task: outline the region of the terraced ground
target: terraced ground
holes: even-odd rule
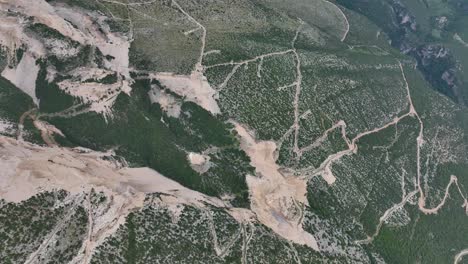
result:
[[[462,263],[468,259],[468,204],[467,200],[468,172],[468,111],[466,107],[465,39],[467,7],[463,1],[419,0],[338,1],[214,0],[47,0],[0,1],[0,249],[1,263],[295,263]]]

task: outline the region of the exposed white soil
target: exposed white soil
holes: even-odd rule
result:
[[[100,83],[97,81],[113,73],[113,71],[99,68],[78,68],[70,72],[72,79],[67,79],[58,83],[59,88],[71,95],[80,99],[85,104],[89,104],[89,109],[87,110],[102,114],[106,117],[112,116],[112,108],[118,95],[122,92],[129,93],[128,81],[123,78],[119,75],[116,83],[108,84]]]
[[[221,51],[219,50],[211,50],[207,51],[202,55],[206,56],[212,54],[221,54]]]
[[[192,168],[193,169],[201,174],[202,174],[208,171],[211,166],[210,159],[210,157],[199,153],[189,152],[187,156],[188,161],[189,161]]]
[[[55,29],[62,34],[71,38],[72,39],[81,43],[85,42],[85,37],[83,33],[79,31],[75,28],[72,25],[57,14],[56,11],[50,4],[43,0],[32,1],[24,0],[18,0],[14,1],[2,0],[2,10],[6,10],[8,9],[13,10],[28,17],[34,18],[36,22],[41,23],[47,26]]]
[[[80,51],[79,47],[74,47],[69,43],[65,41],[54,39],[49,39],[51,40],[45,39],[44,43],[47,48],[48,55],[49,54],[53,54],[57,56],[59,58],[69,58],[78,55],[79,51]]]
[[[152,103],[158,103],[163,111],[165,111],[168,116],[174,117],[178,118],[180,114],[181,110],[181,105],[182,103],[178,100],[174,96],[159,88],[154,86],[152,86],[152,88],[148,93],[150,99]]]
[[[36,59],[28,52],[23,54],[23,55],[21,60],[18,65],[14,68],[7,67],[2,71],[1,76],[8,80],[20,89],[31,97],[36,105],[39,103],[35,93],[37,75],[39,71],[39,67],[36,63]]]
[[[76,194],[91,187],[101,187],[117,194],[129,192],[134,193],[147,193],[160,192],[174,195],[193,204],[200,200],[216,206],[225,206],[224,202],[220,199],[209,197],[198,192],[190,190],[175,182],[148,168],[122,168],[120,164],[102,158],[107,157],[112,153],[97,152],[80,148],[71,149],[58,147],[53,148],[40,146],[25,142],[20,143],[15,139],[0,135],[0,166],[2,173],[0,177],[0,196],[4,199],[11,202],[19,202],[25,200],[38,193],[39,190],[47,190],[62,189]]]
[[[95,82],[84,82],[73,80],[68,79],[58,83],[59,88],[69,94],[73,96],[81,99],[84,104],[89,104],[89,111],[93,111],[97,113],[104,114],[104,116],[113,116],[111,111],[114,104],[124,85],[124,81],[120,80],[118,82],[111,84],[106,84]]]
[[[24,33],[25,18],[30,17],[37,23],[41,23],[59,32],[63,35],[83,45],[91,45],[99,49],[104,56],[109,55],[113,59],[104,59],[104,65],[107,70],[117,73],[118,83],[111,85],[105,85],[97,83],[89,83],[83,84],[78,81],[67,80],[62,82],[60,87],[74,96],[78,97],[86,104],[90,104],[90,110],[111,117],[111,108],[118,94],[122,92],[130,94],[133,81],[130,76],[129,63],[129,49],[131,40],[127,37],[110,31],[109,26],[103,21],[107,18],[97,13],[85,12],[77,8],[71,8],[62,4],[51,5],[43,0],[32,1],[22,0],[12,1],[0,0],[0,10],[9,10],[19,13],[15,18],[8,17],[1,12],[0,19],[0,44],[12,54],[21,46],[25,46],[27,50],[19,64],[14,69],[6,68],[1,74],[32,97],[36,104],[38,103],[35,94],[35,81],[39,68],[36,64],[36,59],[45,56],[44,45],[38,40],[32,38]],[[56,53],[60,56],[70,56],[77,53],[76,48],[58,43],[50,43],[50,40],[44,40],[46,44],[53,44]],[[83,78],[90,76],[99,76],[98,70],[93,68],[81,68],[71,74],[79,75]],[[53,80],[53,74],[48,74],[48,80]]]
[[[9,135],[14,134],[14,127],[13,123],[9,122],[10,121],[0,119],[0,132],[1,134],[5,134]]]
[[[191,151],[188,155],[188,159],[192,165],[196,165],[200,166],[206,163],[207,161],[207,157],[204,156],[204,155],[192,152]]]
[[[276,144],[271,141],[256,141],[253,135],[245,128],[237,123],[233,122],[241,142],[241,147],[251,159],[251,165],[255,167],[257,176],[247,175],[247,183],[249,188],[252,210],[257,216],[258,220],[278,234],[286,239],[302,245],[306,245],[315,250],[319,250],[315,238],[310,234],[303,230],[302,225],[303,212],[304,206],[308,204],[306,196],[307,190],[307,181],[294,176],[287,176],[282,174],[275,158]]]
[[[5,14],[1,13],[0,18],[3,23],[0,24],[0,46],[1,50],[7,53],[8,64],[13,64],[16,60],[15,55],[16,49],[20,47],[22,42],[21,37],[23,33],[20,27],[16,25],[20,23],[16,17],[6,17]]]
[[[255,216],[250,210],[231,207],[228,202],[191,190],[149,168],[127,168],[112,158],[113,152],[98,152],[82,148],[44,147],[0,135],[0,190],[0,197],[8,202],[21,202],[43,191],[49,191],[62,189],[68,191],[71,199],[84,201],[93,188],[97,192],[103,192],[109,199],[110,203],[106,205],[102,212],[94,212],[90,204],[87,209],[90,221],[88,237],[83,243],[82,247],[72,263],[88,263],[93,250],[103,242],[105,238],[114,233],[124,221],[128,213],[142,206],[147,193],[162,193],[157,202],[171,211],[176,222],[185,205],[194,206],[198,208],[205,209],[207,205],[223,208],[237,220],[241,223],[255,221]],[[28,258],[33,262],[42,251],[39,249]],[[44,241],[44,249],[50,243],[51,237]],[[46,130],[54,130],[49,125],[42,123]]]
[[[23,141],[24,127],[24,121],[31,116],[31,114],[35,112],[37,109],[35,108],[33,108],[23,113],[20,117],[18,124],[18,129],[16,137],[19,142],[21,142]]]
[[[206,77],[200,71],[194,71],[189,75],[178,75],[171,73],[158,73],[150,74],[150,78],[158,80],[164,87],[169,89],[179,95],[185,97],[186,100],[193,102],[201,106],[201,107],[215,115],[221,113],[220,109],[215,98],[217,93],[209,84]]]
[[[79,10],[72,9],[64,6],[56,6],[55,9],[58,15],[69,21],[79,28],[80,33],[84,34],[84,38],[79,43],[90,44],[97,47],[103,54],[112,56],[114,59],[105,61],[107,68],[116,72],[125,77],[125,79],[129,81],[126,85],[130,85],[129,54],[130,41],[128,38],[117,33],[110,32],[110,27],[103,21],[107,18],[95,13],[86,13]],[[131,90],[129,86],[122,89],[128,93]],[[97,26],[94,22],[97,22]]]
[[[89,110],[109,116],[112,116],[111,109],[118,95],[122,92],[130,94],[133,81],[130,76],[129,69],[129,60],[128,53],[130,42],[126,37],[111,33],[109,28],[104,22],[105,17],[100,16],[96,14],[86,14],[64,7],[57,6],[56,9],[57,13],[79,27],[80,31],[86,33],[84,43],[96,46],[103,54],[112,56],[114,59],[104,61],[106,69],[112,72],[116,72],[119,80],[113,84],[103,84],[95,82],[87,83],[81,83],[87,79],[100,79],[109,73],[102,69],[94,68],[81,68],[74,71],[73,74],[81,77],[79,81],[74,82],[69,80],[59,83],[59,87],[63,89],[72,95],[81,98],[83,102],[91,104]],[[96,20],[104,33],[104,35],[95,24]]]
[[[103,159],[111,154],[79,149],[58,148],[53,139],[53,134],[62,134],[59,130],[44,122],[33,118],[35,127],[39,129],[44,140],[50,147],[42,147],[22,141],[21,131],[17,140],[0,136],[0,197],[11,202],[20,202],[44,190],[65,189],[78,199],[84,199],[92,188],[113,198],[110,209],[94,218],[88,194],[87,198],[90,227],[79,254],[71,263],[88,263],[93,249],[122,224],[130,211],[142,206],[146,193],[165,193],[156,202],[167,207],[173,215],[173,222],[177,220],[186,204],[204,209],[207,204],[224,208],[242,224],[242,230],[232,238],[231,242],[239,239],[240,233],[244,234],[242,262],[246,262],[245,252],[254,230],[251,225],[251,236],[247,236],[247,224],[256,218],[285,239],[319,250],[315,237],[302,229],[303,211],[307,203],[307,174],[298,177],[284,173],[276,163],[277,145],[270,141],[256,141],[255,136],[240,124],[234,123],[241,140],[241,147],[251,159],[251,163],[256,169],[256,176],[247,175],[246,179],[250,193],[252,211],[244,209],[230,207],[229,202],[188,189],[148,168],[126,168],[114,160]],[[106,69],[82,68],[70,72],[73,78],[59,83],[60,88],[90,105],[89,110],[109,116],[114,102],[120,92],[130,94],[132,81],[130,76],[128,51],[132,40],[111,31],[100,14],[70,8],[62,4],[52,5],[43,0],[0,0],[0,47],[8,51],[8,63],[14,67],[8,67],[0,74],[26,93],[38,104],[35,94],[35,82],[39,68],[35,63],[38,58],[45,56],[44,44],[24,33],[25,18],[29,17],[84,45],[92,45],[98,48],[102,53],[114,57],[104,61]],[[226,65],[234,66],[217,91],[211,87],[203,73],[202,57],[219,51],[205,51],[206,29],[174,0],[171,4],[198,27],[185,33],[188,34],[202,30],[200,57],[191,75],[176,75],[172,73],[150,73],[150,78],[158,80],[162,85],[189,101],[196,103],[213,114],[220,114],[220,109],[216,101],[219,90],[223,89],[240,67],[260,59],[257,74],[261,78],[263,58],[291,53],[295,58],[297,75],[294,83],[277,88],[281,90],[295,86],[294,109],[294,123],[288,133],[294,133],[294,151],[298,158],[306,151],[320,146],[332,131],[339,128],[348,149],[330,155],[317,169],[313,169],[310,175],[321,175],[330,185],[336,181],[331,167],[344,156],[357,153],[359,139],[398,124],[400,120],[409,117],[416,118],[419,123],[419,133],[416,141],[417,151],[417,172],[415,190],[406,194],[403,187],[402,201],[384,212],[373,235],[356,243],[369,243],[377,236],[382,225],[391,222],[392,216],[403,211],[404,206],[419,194],[418,206],[420,211],[426,214],[435,214],[443,207],[449,196],[450,188],[455,185],[464,202],[462,206],[468,215],[468,202],[458,183],[456,176],[451,176],[439,205],[427,209],[425,193],[421,183],[421,148],[424,144],[424,125],[413,104],[408,85],[401,62],[399,66],[406,87],[409,110],[404,114],[396,117],[385,125],[362,132],[352,139],[347,137],[345,121],[340,120],[309,146],[299,149],[298,141],[300,113],[298,105],[301,93],[301,60],[294,47],[303,23],[298,27],[290,49],[261,55],[245,61],[223,63],[204,67],[205,69]],[[159,103],[168,115],[178,117],[181,105],[169,94],[159,90],[149,94],[151,101]],[[194,169],[201,173],[209,169],[209,156],[197,153],[188,153],[187,158]],[[53,52],[63,56],[71,56],[78,51],[60,43],[51,43],[57,48]],[[100,79],[113,72],[117,73],[118,81],[114,84],[103,84],[96,82],[82,82],[91,79]],[[212,227],[216,252],[220,257],[226,253],[231,245],[222,246],[217,243],[216,233]],[[349,23],[344,13],[332,3],[328,2],[340,10],[346,25],[341,41],[345,41],[349,30]],[[15,52],[20,46],[27,49],[20,61],[15,61]],[[44,247],[48,245],[49,238],[27,261],[32,262]],[[2,10],[11,10],[21,15],[9,18]],[[455,256],[455,264],[468,252],[464,250]],[[54,78],[54,69],[48,69],[48,81]],[[10,124],[0,122],[0,131],[8,129]],[[453,38],[468,47],[458,34],[454,34]],[[126,5],[143,4],[139,3],[128,4],[106,0],[105,1]]]
[[[297,157],[300,157],[299,152],[298,141],[300,125],[299,122],[299,103],[301,91],[302,80],[301,61],[300,57],[297,52],[295,46],[295,42],[296,42],[300,32],[304,23],[301,19],[300,24],[296,31],[296,32],[291,44],[293,53],[295,58],[296,70],[295,90],[295,95],[293,103],[294,109],[294,121],[293,125],[294,129],[294,143],[293,150]]]
[[[130,44],[127,38],[110,32],[109,27],[102,22],[106,18],[96,13],[86,13],[78,9],[73,9],[61,4],[53,6],[43,0],[37,0],[33,1],[23,0],[10,1],[6,0],[0,0],[0,10],[10,10],[15,11],[27,17],[32,17],[37,23],[41,23],[60,32],[63,35],[82,44],[89,44],[98,47],[104,55],[110,55],[115,57],[110,66],[113,70],[123,74],[124,76],[129,77],[128,68],[128,49]],[[94,22],[99,23],[98,27]]]
[[[54,126],[44,121],[43,121],[33,118],[33,125],[41,132],[41,136],[45,143],[49,146],[56,146],[57,144],[53,136],[55,134],[57,134],[63,137],[65,137],[63,133],[58,129]]]
[[[454,260],[454,264],[457,264],[461,262],[463,257],[466,255],[468,255],[468,249],[465,249],[461,251],[455,256]]]
[[[9,1],[5,0],[0,0],[0,46],[8,52],[8,63],[11,64],[16,62],[16,58],[15,54],[16,50],[23,46],[32,54],[36,57],[40,57],[46,54],[45,49],[42,43],[38,40],[32,37],[27,35],[24,31],[24,26],[26,23],[25,18],[18,16],[9,16],[3,11],[10,7]]]
[[[79,67],[67,73],[73,77],[72,79],[78,80],[82,82],[92,80],[99,80],[113,73],[113,71],[105,69],[99,68],[83,67]]]
[[[461,37],[461,36],[456,33],[453,35],[453,39],[457,41],[465,47],[467,47],[468,49],[468,43],[464,41]]]

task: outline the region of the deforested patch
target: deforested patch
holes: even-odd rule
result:
[[[148,94],[152,103],[156,103],[160,105],[161,109],[166,112],[168,116],[175,117],[177,118],[180,115],[182,102],[177,98],[171,94],[161,89],[155,85],[154,84]]]
[[[158,73],[150,75],[150,77],[159,81],[164,87],[181,96],[185,97],[186,100],[197,104],[214,115],[222,113],[217,103],[216,98],[217,94],[215,90],[211,87],[203,73],[195,71],[190,75],[178,75],[171,73]]]

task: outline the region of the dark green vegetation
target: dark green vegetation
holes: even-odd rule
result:
[[[413,206],[404,207],[408,213],[411,220],[406,226],[398,227],[384,226],[380,234],[376,239],[372,247],[380,252],[385,259],[390,263],[413,263],[417,262],[424,263],[445,263],[452,259],[456,253],[466,248],[466,238],[464,235],[468,231],[466,223],[466,214],[459,208],[459,202],[451,201],[441,211],[436,217],[422,214]],[[450,193],[452,197],[457,197],[458,193],[453,189]],[[445,247],[446,244],[455,245],[450,248]]]
[[[416,140],[419,130],[418,121],[409,117],[399,122],[397,126],[392,126],[375,134],[362,138],[359,142],[359,154],[344,158],[332,168],[338,181],[330,187],[320,178],[311,179],[308,193],[311,209],[316,220],[310,228],[318,230],[327,228],[328,219],[332,219],[334,228],[339,227],[340,232],[329,230],[335,234],[334,238],[347,234],[351,238],[343,238],[338,244],[346,243],[347,239],[360,240],[377,233],[374,242],[365,247],[368,252],[378,252],[387,263],[444,263],[453,258],[455,254],[466,248],[466,238],[462,235],[467,228],[465,210],[459,206],[463,204],[462,198],[454,185],[450,189],[450,197],[437,215],[426,215],[419,211],[417,200],[420,195],[414,194],[402,208],[395,211],[383,224],[379,233],[377,229],[381,218],[385,211],[400,203],[416,189],[415,185],[417,170],[417,159]],[[466,175],[467,164],[465,155],[467,138],[456,136],[461,129],[466,129],[467,110],[456,107],[447,99],[435,93],[427,93],[427,84],[419,73],[408,70],[407,79],[412,90],[415,107],[423,118],[426,144],[421,150],[421,169],[426,195],[426,208],[433,208],[440,204],[451,175],[457,175],[462,192],[466,192],[463,186],[467,186],[468,182]],[[443,151],[450,148],[450,153]]]
[[[27,111],[33,108],[34,106],[33,102],[30,97],[17,88],[7,80],[0,76],[0,116],[5,119],[15,124],[18,122],[22,114]]]
[[[149,197],[144,207],[139,211],[128,216],[126,224],[122,227],[98,249],[90,263],[96,264],[101,263],[154,263],[158,262],[169,263],[241,263],[241,259],[245,259],[249,263],[290,263],[293,250],[298,252],[299,261],[307,263],[342,263],[344,259],[332,257],[324,257],[302,246],[291,244],[275,235],[262,225],[252,224],[240,224],[225,212],[215,208],[208,207],[202,210],[191,207],[185,207],[177,217],[170,210],[156,206],[160,196],[156,194]],[[215,254],[215,246],[219,248],[220,257]],[[242,250],[244,246],[248,247],[247,251]]]
[[[120,94],[113,108],[113,117],[106,121],[101,115],[91,112],[71,118],[58,117],[46,119],[62,130],[68,140],[74,144],[100,150],[116,148],[116,153],[124,157],[133,166],[137,167],[146,166],[150,167],[190,188],[212,195],[218,196],[227,193],[233,194],[236,199],[232,202],[239,206],[248,206],[247,188],[244,177],[248,173],[252,173],[249,160],[244,153],[238,150],[236,137],[230,130],[230,125],[217,119],[198,106],[192,103],[183,103],[180,118],[169,117],[161,110],[159,104],[151,104],[148,94],[150,87],[150,80],[141,80],[134,84],[131,96]],[[213,147],[218,149],[212,156],[213,167],[209,171],[201,175],[192,169],[187,159],[187,152],[200,152]]]
[[[190,73],[199,56],[200,42],[199,44],[200,31],[186,35],[180,33],[190,30],[192,26],[191,22],[185,19],[180,19],[180,13],[170,6],[170,1],[159,1],[156,5],[146,6],[132,6],[124,16],[133,20],[133,32],[135,40],[132,43],[130,49],[130,63],[143,70],[176,72],[186,74]],[[105,4],[107,5],[115,7],[115,5],[109,4]]]
[[[8,136],[16,137],[19,133],[18,126],[21,116],[28,111],[36,107],[30,97],[17,88],[7,80],[0,76],[0,121],[3,125],[7,125],[9,127],[0,133],[1,134]],[[23,139],[40,144],[44,144],[40,136],[40,132],[33,126],[31,118],[25,118],[23,125]]]
[[[72,106],[77,100],[60,89],[56,83],[49,83],[47,80],[47,61],[41,61],[39,65],[40,65],[40,69],[36,81],[36,94],[38,99],[40,99],[39,106],[41,112],[50,113],[58,112],[66,109]]]
[[[413,57],[417,60],[419,69],[433,88],[460,104],[466,105],[468,101],[468,84],[465,70],[468,65],[465,57],[467,46],[464,40],[468,37],[466,27],[468,11],[466,5],[463,1],[455,0],[444,1],[440,0],[427,1],[413,0],[396,1],[394,0],[360,1],[337,0],[338,3],[367,17],[377,25],[390,37],[392,46]]]
[[[28,258],[34,255],[34,260],[45,263],[62,263],[70,261],[77,252],[80,247],[86,228],[86,215],[83,207],[78,205],[79,199],[68,202],[64,201],[67,195],[65,192],[52,192],[48,193],[41,193],[19,204],[7,203],[3,200],[0,201],[0,223],[2,223],[0,231],[0,241],[1,248],[0,255],[3,264],[24,263]],[[46,241],[58,241],[53,245],[47,244]]]
[[[163,209],[151,206],[147,206],[139,212],[129,215],[126,223],[106,244],[102,246],[92,263],[139,263],[158,262],[164,259],[171,262],[210,263],[215,263],[216,259],[212,253],[214,251],[209,229],[208,220],[203,212],[190,208],[185,209],[179,219],[174,221],[168,211]],[[236,227],[234,231],[238,231],[239,227]],[[227,219],[223,219],[224,225]],[[236,232],[230,232],[233,236]],[[119,252],[113,251],[118,248]],[[185,252],[183,255],[178,252]],[[169,249],[166,245],[171,245]]]
[[[460,1],[425,0],[384,0],[290,1],[236,0],[192,1],[186,0],[145,2],[60,0],[75,7],[101,11],[111,30],[132,39],[129,54],[133,83],[131,92],[119,94],[108,115],[86,111],[89,106],[60,89],[58,82],[65,80],[80,80],[71,72],[79,67],[104,69],[111,58],[92,45],[80,45],[42,24],[33,24],[28,30],[44,39],[62,42],[77,51],[69,56],[56,56],[48,45],[48,55],[38,60],[40,70],[36,83],[36,95],[40,99],[39,116],[62,131],[66,137],[56,139],[61,146],[80,146],[102,151],[112,149],[133,167],[147,166],[191,189],[216,197],[233,197],[230,203],[236,207],[250,208],[246,174],[256,175],[249,159],[239,147],[239,141],[229,120],[234,120],[254,130],[256,139],[274,141],[277,145],[278,164],[295,175],[308,177],[307,205],[302,213],[303,228],[316,238],[320,252],[287,241],[259,223],[239,223],[223,209],[208,206],[173,208],[164,203],[164,194],[148,194],[143,208],[133,208],[122,226],[99,246],[92,257],[92,263],[363,263],[450,263],[455,255],[468,246],[468,224],[462,196],[468,191],[468,122],[466,78],[468,38],[466,4]],[[87,210],[82,196],[77,204],[63,202],[65,194],[44,193],[19,204],[0,203],[0,232],[7,263],[23,261],[52,235],[58,237],[56,247],[49,247],[36,257],[40,260],[54,260],[59,263],[66,262],[78,253],[87,230]],[[203,72],[214,91],[222,114],[215,116],[149,77],[153,72],[171,72],[184,75],[190,74],[199,58],[204,41]],[[21,114],[33,107],[32,101],[7,81],[0,77],[0,117],[16,125]],[[148,94],[153,89],[164,90],[180,104],[180,114],[176,117],[164,111],[162,104],[152,103]],[[446,202],[438,214],[425,215],[418,206],[418,181],[425,196],[426,208],[436,208],[441,202],[452,175],[457,176],[460,191],[453,183]],[[201,153],[210,157],[211,168],[201,174],[191,167],[187,157],[190,152]],[[330,171],[337,180],[330,185],[316,172],[324,168],[327,159],[351,148],[355,149],[334,160]],[[120,82],[122,77],[117,72],[83,81],[104,86]],[[112,198],[95,192],[91,204],[96,212],[113,204]],[[42,142],[30,118],[24,122],[27,141]],[[58,70],[53,82],[47,79],[50,68]],[[10,214],[19,219],[20,225],[14,226]],[[280,203],[286,207],[295,201],[284,199]],[[25,51],[21,49],[15,55],[18,62]],[[3,64],[7,55],[0,52]]]

